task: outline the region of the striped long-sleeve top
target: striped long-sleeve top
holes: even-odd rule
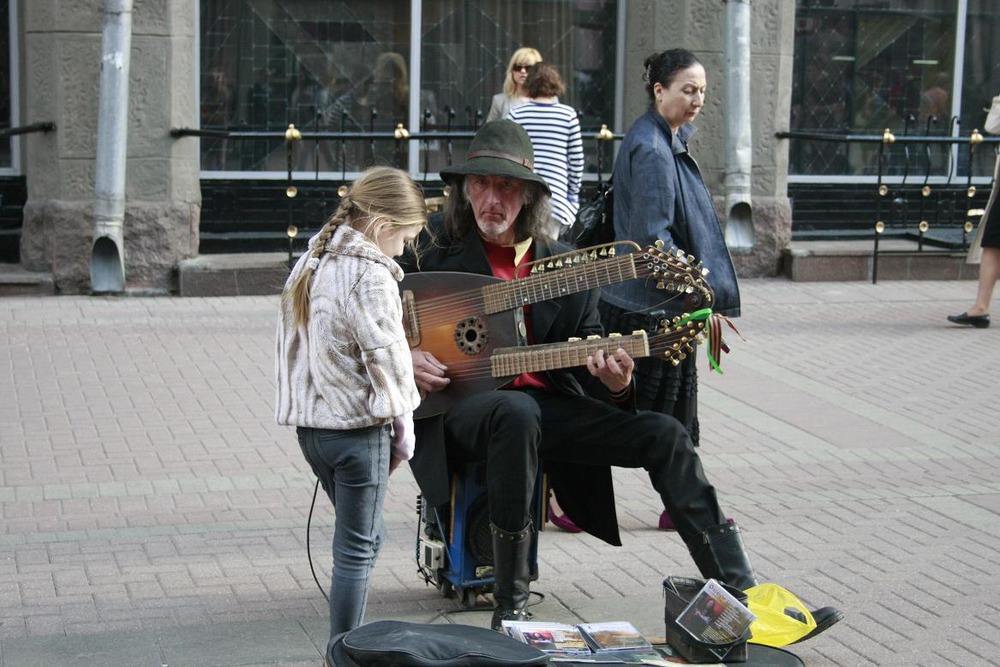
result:
[[[572,107],[559,103],[544,103],[532,101],[513,108],[507,116],[524,127],[531,139],[534,148],[535,170],[548,184],[552,192],[553,214],[562,225],[573,225],[579,206],[579,198],[584,162],[581,131],[577,113]]]

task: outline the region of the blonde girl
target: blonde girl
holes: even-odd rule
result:
[[[427,224],[426,207],[422,192],[406,173],[388,166],[366,170],[343,196],[338,209],[314,238],[290,274],[282,296],[276,346],[277,422],[295,426],[303,455],[334,505],[336,518],[332,543],[333,565],[329,599],[331,639],[362,624],[371,576],[384,533],[382,510],[389,472],[412,455],[414,446],[412,414],[419,402],[408,344],[404,334],[398,284],[404,274],[394,260]]]
[[[527,102],[529,98],[525,84],[531,67],[543,60],[541,55],[536,49],[529,47],[523,47],[516,50],[509,61],[504,80],[503,92],[493,96],[490,109],[485,122],[505,118],[514,106]]]

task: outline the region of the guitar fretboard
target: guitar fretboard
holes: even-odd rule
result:
[[[574,341],[495,349],[490,359],[491,375],[496,378],[514,376],[530,372],[538,372],[586,365],[588,356],[596,354],[598,350],[604,350],[606,354],[622,348],[633,358],[650,357],[647,332],[640,331],[626,336],[612,336]]]
[[[634,255],[630,254],[594,261],[587,261],[580,264],[565,267],[550,273],[541,273],[505,283],[486,286],[482,289],[486,314],[492,314],[539,302],[637,278]]]

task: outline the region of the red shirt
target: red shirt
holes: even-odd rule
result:
[[[503,246],[491,243],[483,240],[487,258],[494,276],[504,280],[510,280],[514,279],[518,267],[533,260],[533,243],[515,266],[516,247],[512,246]],[[530,387],[545,388],[549,386],[547,381],[541,373],[524,373],[515,378],[507,387],[516,388]],[[524,308],[524,315],[527,341],[529,345],[534,343],[531,312],[531,306],[527,304]]]

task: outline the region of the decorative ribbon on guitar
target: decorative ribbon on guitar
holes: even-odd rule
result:
[[[681,326],[691,321],[704,320],[706,325],[707,337],[706,351],[711,366],[719,375],[723,374],[720,365],[722,353],[729,353],[730,350],[722,338],[722,324],[726,323],[741,339],[746,340],[734,325],[731,319],[723,315],[713,312],[708,307],[696,311],[680,319],[675,326]]]

